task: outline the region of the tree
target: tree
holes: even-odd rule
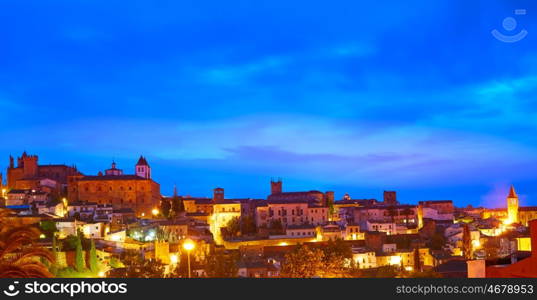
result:
[[[439,232],[438,232],[433,235],[429,244],[430,248],[433,250],[441,250],[445,244],[445,238],[443,234]]]
[[[279,233],[279,234],[283,233],[283,227],[282,222],[278,219],[274,219],[270,221],[269,228],[272,232]]]
[[[138,264],[129,266],[127,269],[127,278],[164,278],[164,265],[159,262],[155,260],[141,260]]]
[[[83,254],[82,245],[80,237],[77,237],[76,243],[75,254],[75,269],[79,272],[83,272],[85,269],[85,263]]]
[[[420,257],[419,248],[415,248],[414,251],[413,256],[414,254],[414,266],[413,268],[415,272],[421,271],[421,266]]]
[[[48,237],[52,237],[58,230],[56,226],[56,222],[55,222],[51,220],[40,221],[40,228],[44,234]]]
[[[63,244],[62,250],[63,249],[66,251],[71,251],[76,249],[76,246],[79,239],[79,237],[74,235],[70,235],[65,238],[66,239],[61,240]]]
[[[160,209],[161,212],[164,217],[169,218],[171,215],[171,208],[172,208],[170,200],[166,198],[162,198],[161,202]]]
[[[91,272],[96,273],[98,273],[99,269],[99,267],[96,249],[95,246],[94,240],[92,238],[91,242],[91,246],[89,254],[89,265]]]
[[[242,218],[241,223],[241,233],[244,235],[250,235],[255,234],[257,230],[254,218],[250,216],[246,216]]]
[[[216,278],[230,278],[237,277],[238,270],[237,263],[238,259],[237,256],[232,253],[225,254],[223,251],[215,250],[206,257],[205,262],[205,272],[207,277]]]
[[[399,273],[399,268],[396,266],[384,266],[372,269],[368,269],[362,270],[363,277],[370,278],[395,278]]]
[[[241,229],[241,225],[240,218],[238,217],[234,217],[228,221],[225,227],[226,229],[226,233],[231,237],[237,236]]]
[[[329,216],[332,217],[336,214],[335,208],[334,205],[334,200],[332,198],[328,198],[330,199],[327,199],[327,204],[329,211]]]
[[[174,188],[174,194],[171,201],[171,212],[172,216],[176,216],[181,213],[184,212],[185,208],[184,207],[183,198],[177,195],[177,190],[178,189]]]
[[[324,271],[325,275],[334,276],[340,276],[344,273],[346,266],[346,262],[352,258],[352,248],[348,245],[341,239],[338,239],[334,241],[328,241],[326,245],[322,245],[324,246],[319,249],[323,252],[323,262],[324,266],[322,270]]]
[[[463,254],[466,259],[471,259],[472,257],[472,247],[470,230],[468,225],[464,223],[463,229],[462,246]]]
[[[10,221],[11,211],[2,209],[0,212],[0,278],[52,278],[54,276],[43,262],[50,264],[55,263],[55,257],[48,251],[37,244],[41,232],[34,227],[24,226],[20,227],[14,226]]]
[[[188,255],[186,251],[182,251],[178,264],[176,264],[170,274],[170,277],[175,278],[187,278],[188,276],[188,259],[187,255]]]
[[[312,249],[304,245],[298,245],[294,250],[286,254],[284,260],[281,270],[282,277],[293,278],[310,278],[317,276],[323,272],[323,266],[324,268],[323,260],[324,252],[318,249]]]

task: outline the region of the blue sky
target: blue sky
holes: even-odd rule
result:
[[[128,173],[141,153],[147,157],[164,194],[170,194],[175,183],[182,195],[209,196],[213,187],[223,186],[228,197],[266,197],[271,177],[283,177],[285,190],[335,190],[338,198],[347,192],[354,198],[382,198],[382,190],[398,190],[400,201],[409,202],[432,199],[452,199],[457,204],[501,206],[509,185],[515,184],[524,204],[537,205],[537,40],[537,4],[531,1],[318,1],[185,1],[2,1],[0,12],[0,128],[2,168],[7,167],[9,154],[18,155],[24,150],[40,155],[40,162],[76,164],[83,173],[93,174],[108,167],[113,158]],[[493,28],[507,35],[526,29],[529,36],[516,43],[504,43],[491,36]],[[512,16],[519,22],[511,33],[502,28],[502,19]],[[527,9],[527,15],[514,15],[514,9]]]

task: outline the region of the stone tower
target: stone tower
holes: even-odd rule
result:
[[[220,202],[224,200],[224,189],[219,187],[218,187],[213,190],[213,202]]]
[[[519,200],[518,196],[515,191],[514,186],[511,186],[509,194],[507,198],[508,217],[507,219],[508,223],[518,223],[519,221],[518,215],[519,205]]]
[[[38,156],[36,155],[28,155],[25,151],[20,158],[18,160],[18,167],[22,167],[23,169],[24,178],[33,178],[37,176],[38,174]]]
[[[396,205],[398,204],[396,196],[396,192],[394,191],[384,191],[384,203],[388,205]]]
[[[282,180],[279,178],[277,181],[273,180],[271,180],[271,194],[278,194],[282,193]]]
[[[140,156],[138,162],[135,167],[135,173],[136,175],[147,179],[151,179],[151,169],[145,158],[146,157]]]

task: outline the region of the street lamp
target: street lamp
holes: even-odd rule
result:
[[[193,241],[189,239],[187,239],[183,244],[183,248],[187,251],[188,267],[188,278],[191,278],[191,270],[190,257],[190,253],[195,247],[195,245]]]

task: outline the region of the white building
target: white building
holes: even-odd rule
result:
[[[366,221],[366,225],[367,231],[372,231],[385,232],[389,235],[393,235],[397,233],[397,228],[395,223],[391,222],[377,221],[372,220],[370,221]]]
[[[365,248],[353,248],[352,251],[353,255],[353,259],[354,261],[360,269],[364,269],[375,268],[377,267],[376,255],[375,252],[369,249]]]

